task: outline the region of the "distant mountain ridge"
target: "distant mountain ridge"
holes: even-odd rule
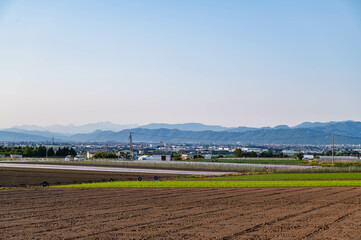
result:
[[[300,128],[314,128],[325,127],[336,124],[345,123],[358,123],[354,121],[346,121],[336,122],[334,121],[322,123],[320,122],[305,122],[300,124],[293,127],[290,127],[286,125],[280,125],[273,127],[261,127],[259,128],[242,126],[236,127],[225,127],[218,125],[208,125],[200,123],[185,123],[177,124],[157,123],[153,123],[145,125],[133,124],[117,124],[107,121],[109,122],[105,122],[91,123],[77,126],[72,124],[68,125],[53,125],[45,127],[42,126],[32,125],[15,126],[7,129],[2,130],[8,131],[21,132],[22,130],[31,131],[52,132],[62,134],[69,134],[67,135],[78,134],[91,133],[97,130],[108,131],[119,131],[127,129],[141,128],[150,129],[159,129],[163,128],[170,129],[176,129],[186,131],[222,131],[241,132],[245,132],[250,130],[269,129],[277,129]]]
[[[175,124],[157,123],[153,123],[151,124],[140,126],[140,128],[149,129],[159,129],[163,128],[168,129],[176,129],[186,131],[208,131],[206,130],[213,131],[226,131],[230,129],[230,128],[220,126],[216,125],[207,125],[199,123],[191,123]]]
[[[35,125],[31,125],[15,126],[11,128],[6,130],[16,129],[20,129],[30,131],[46,131],[67,134],[90,133],[95,131],[97,130],[101,130],[105,131],[107,130],[116,131],[120,131],[125,129],[136,128],[140,126],[137,124],[115,124],[111,122],[107,121],[109,122],[88,123],[90,124],[81,125],[77,126],[72,124],[68,125],[53,125],[45,127]]]
[[[246,127],[230,128],[214,125],[206,125],[198,123],[172,124],[167,124],[159,123],[146,125],[131,129],[135,142],[157,142],[161,141],[177,143],[222,143],[263,144],[330,144],[332,136],[334,133],[336,144],[361,144],[361,122],[351,121],[344,121],[342,122],[316,123],[305,123],[292,127],[285,125],[280,125],[275,127],[253,128]],[[0,131],[0,141],[12,141],[16,142],[23,141],[32,141],[36,142],[45,141],[51,141],[52,136],[56,142],[105,142],[109,141],[118,142],[127,142],[130,129],[124,129],[119,131],[103,130],[96,130],[90,133],[83,133],[69,134],[35,130],[27,130],[16,128],[12,128],[4,131]],[[108,123],[104,126],[110,126]]]

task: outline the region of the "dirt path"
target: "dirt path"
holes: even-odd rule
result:
[[[361,189],[357,188],[251,188],[229,189],[40,189],[18,189],[0,190],[0,238],[7,239],[24,239],[29,238],[52,239],[112,239],[116,238],[127,239],[207,239],[211,238],[224,239],[329,239],[358,239],[361,233],[360,224]]]

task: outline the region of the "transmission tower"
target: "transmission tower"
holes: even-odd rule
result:
[[[132,133],[130,132],[129,138],[130,150],[131,160],[135,160],[133,158],[133,148],[132,137]]]

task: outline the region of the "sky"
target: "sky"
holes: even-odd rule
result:
[[[319,122],[349,120],[361,121],[361,2],[356,0],[321,0],[285,1],[273,0],[237,1],[188,0],[181,1],[135,0],[124,1],[66,0],[59,1],[35,0],[0,0],[0,128],[26,124],[46,126],[56,124],[81,124],[105,121],[122,124],[173,123],[196,122],[233,127],[240,126],[258,127],[285,124],[292,126],[305,121]]]

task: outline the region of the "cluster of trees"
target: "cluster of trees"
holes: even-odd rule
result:
[[[182,160],[181,156],[183,155],[181,154],[172,154],[172,159],[177,161],[178,160]]]
[[[334,156],[358,156],[359,158],[360,154],[358,151],[343,151],[341,152],[336,152],[335,151]],[[324,153],[324,156],[332,156],[332,151],[328,151]]]
[[[10,148],[8,147],[4,147],[0,146],[0,154],[6,154],[4,155],[15,154],[22,154],[23,148],[19,147],[14,147]]]
[[[97,159],[102,158],[118,158],[118,156],[114,153],[98,152],[96,152],[93,157]]]
[[[68,147],[59,148],[55,151],[52,147],[47,149],[46,148],[45,146],[32,147],[28,146],[22,147],[15,147],[9,148],[0,146],[0,154],[10,155],[11,154],[17,154],[22,155],[25,157],[47,157],[45,156],[52,157],[64,157],[68,155],[72,155],[73,156],[77,155],[77,152],[72,148],[69,149]]]
[[[234,154],[235,157],[249,157],[253,158],[257,157],[266,158],[286,158],[289,156],[284,154],[282,152],[280,153],[274,153],[271,151],[266,151],[259,154],[255,152],[249,151],[251,152],[243,152],[240,148],[236,148],[233,154]]]

